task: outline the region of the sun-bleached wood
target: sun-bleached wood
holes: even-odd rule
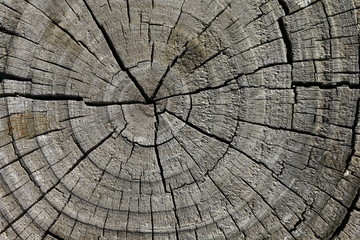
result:
[[[356,239],[360,236],[360,203],[359,199],[360,157],[359,6],[358,0],[94,0],[0,0],[0,239],[87,239],[91,240],[132,239]]]

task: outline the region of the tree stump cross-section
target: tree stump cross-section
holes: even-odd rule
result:
[[[356,240],[360,238],[360,203],[359,199],[360,169],[360,133],[359,0],[76,0],[0,0],[0,239],[87,239],[91,240],[130,239],[318,239]]]

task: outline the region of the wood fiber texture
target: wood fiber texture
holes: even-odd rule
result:
[[[360,238],[360,210],[359,191],[360,175],[359,72],[359,0],[9,0],[0,0],[0,239],[84,239],[88,240],[139,239],[159,240],[164,239],[275,239],[316,239],[355,240]]]

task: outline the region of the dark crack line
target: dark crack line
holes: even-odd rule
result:
[[[55,239],[60,240],[64,240],[64,238],[62,238],[51,232],[52,231],[47,230],[45,233],[45,236],[44,237],[48,236],[46,235],[50,236]]]
[[[317,0],[313,1],[309,1],[309,3],[305,5],[306,6],[300,8],[296,10],[291,12],[289,15],[291,15],[301,11],[314,5],[318,3],[319,2],[324,1],[322,0]]]
[[[347,212],[345,216],[338,227],[337,227],[333,233],[328,239],[335,239],[335,237],[338,237],[344,230],[348,224],[353,211],[356,209],[357,202],[359,201],[360,194],[360,190],[358,189],[356,194],[351,204],[347,209]]]
[[[241,77],[251,75],[256,73],[257,72],[267,68],[284,65],[288,65],[290,64],[286,63],[281,62],[279,63],[268,64],[260,67],[249,73],[241,73],[229,79],[225,80],[225,82],[219,85],[215,86],[205,87],[196,89],[196,90],[184,93],[179,93],[159,98],[153,100],[156,101],[154,102],[174,97],[182,96],[191,95],[197,94],[205,91],[209,91],[219,89],[231,85],[233,81],[235,81]],[[260,88],[264,86],[255,87],[239,86],[239,89],[246,88]],[[279,89],[277,90],[292,89],[290,88],[267,88],[270,89]]]
[[[84,3],[86,7],[103,36],[108,45],[111,52],[121,70],[125,72],[130,79],[134,84],[145,100],[146,103],[151,103],[153,102],[151,98],[147,95],[145,91],[136,78],[126,66],[118,53],[113,42],[107,32],[103,26],[97,19],[90,7],[87,3],[86,0],[83,0]]]
[[[20,156],[16,156],[17,158],[7,163],[0,167],[0,171],[1,170],[16,162],[17,162],[22,158],[33,153],[34,152],[40,149],[40,147],[38,147],[34,149],[23,154],[19,157]]]
[[[229,198],[229,197],[216,182],[211,176],[212,175],[208,175],[208,177],[210,180],[218,190],[219,192],[226,200],[233,208],[235,208],[234,204],[233,204]]]
[[[30,39],[25,37],[14,31],[12,31],[0,26],[0,32],[7,34],[11,36],[13,36],[21,38],[26,40],[36,45],[38,45],[38,43]]]
[[[9,224],[5,226],[1,232],[0,230],[0,235],[5,232],[16,222],[26,214],[33,207],[39,202],[44,199],[47,194],[54,189],[60,184],[62,179],[75,169],[88,155],[100,146],[107,140],[112,136],[115,131],[114,129],[114,131],[110,133],[97,144],[84,153],[73,165],[72,167],[68,169],[62,177],[58,179],[56,183],[46,191],[39,197],[29,206],[25,209],[22,210],[24,211],[12,220],[7,223]]]
[[[233,222],[235,226],[238,230],[239,232],[240,235],[241,233],[245,235],[238,224],[233,215],[232,215],[228,209],[225,210],[228,212],[230,218]]]
[[[153,240],[155,240],[154,222],[153,209],[153,192],[151,191],[150,195],[149,199],[150,197],[150,213],[151,221],[151,225],[152,233],[151,231],[152,239]]]
[[[35,100],[52,101],[83,101],[83,98],[79,96],[73,95],[58,94],[54,95],[49,95],[45,94],[39,95],[29,94],[25,94],[14,92],[16,93],[10,93],[0,94],[0,98],[13,97],[23,97],[29,99]]]
[[[79,21],[81,21],[81,17],[80,16],[71,5],[69,2],[69,0],[65,0],[66,3],[72,11],[76,16]]]
[[[283,17],[282,17],[278,19],[279,28],[282,34],[284,43],[286,48],[286,54],[287,62],[291,64],[293,63],[293,48],[291,40],[288,32],[286,28],[286,25],[284,21]]]
[[[147,105],[147,103],[146,102],[136,101],[128,100],[130,101],[118,101],[120,102],[112,101],[85,101],[85,105],[93,107],[113,106],[114,105],[135,105],[133,104]]]
[[[13,127],[10,120],[10,116],[8,119],[8,130],[9,128],[8,134],[11,138],[11,145],[12,143],[14,153],[20,165],[26,173],[28,176],[30,180],[34,185],[36,187],[41,191],[41,187],[34,177],[31,171],[28,166],[24,161],[24,156],[20,154],[19,148],[18,147],[16,143],[16,139],[15,139],[13,131]],[[7,113],[9,113],[9,108],[7,104]]]
[[[301,130],[297,129],[293,129],[275,126],[270,125],[256,122],[250,121],[244,119],[238,118],[234,118],[232,119],[245,123],[260,126],[275,130],[279,130],[287,132],[301,134],[319,138],[324,139],[330,139],[336,141],[342,142],[343,140],[341,139],[331,138],[325,135],[320,135],[306,131]]]
[[[128,19],[129,26],[130,28],[131,21],[130,6],[129,0],[126,0],[127,15]]]
[[[211,61],[216,58],[220,55],[224,53],[228,48],[229,47],[226,47],[222,49],[209,57],[202,62],[198,65],[194,67],[188,76],[189,76],[194,73],[194,72],[202,67]]]
[[[35,139],[35,138],[49,134],[56,133],[54,132],[59,132],[65,130],[65,128],[62,128],[58,129],[53,129],[37,134],[33,136],[30,136],[32,137],[28,139]]]
[[[166,109],[163,111],[169,114],[183,122],[192,128],[205,135],[211,138],[218,140],[218,141],[227,144],[225,145],[230,145],[231,143],[231,142],[216,135],[208,132],[199,127],[188,121],[186,121],[180,117],[178,116],[174,113]]]
[[[56,235],[51,231],[50,230],[55,224],[58,220],[60,216],[63,212],[63,211],[70,201],[72,197],[71,191],[72,193],[72,191],[78,183],[80,179],[78,179],[76,183],[69,192],[69,195],[66,202],[61,208],[62,209],[57,209],[57,207],[54,207],[54,208],[58,213],[55,219],[50,225],[44,233],[41,239],[45,239],[47,235],[49,235],[55,238],[59,236]],[[63,195],[65,194],[60,190],[61,189],[56,188],[54,188],[58,191]],[[52,236],[51,234],[55,235],[56,237]],[[62,239],[61,237],[60,239]]]
[[[232,84],[232,82],[236,80],[244,74],[241,74],[237,76],[228,80],[227,80],[223,83],[219,85],[210,87],[199,88],[195,90],[190,92],[182,93],[175,94],[160,98],[154,100],[155,102],[170,98],[181,96],[193,95],[195,94],[202,93],[202,92],[214,90],[226,87]]]
[[[19,14],[20,15],[21,15],[23,14],[14,8],[10,6],[3,2],[0,2],[0,4],[1,4],[15,12]]]
[[[56,26],[73,40],[78,45],[83,47],[92,55],[104,66],[105,66],[100,60],[95,53],[92,52],[87,45],[80,40],[77,40],[74,35],[69,32],[68,30],[63,27],[59,25],[59,23],[55,21],[51,18],[43,11],[33,4],[27,0],[25,1],[43,14]],[[78,18],[80,20],[78,15],[74,10],[69,4],[67,1],[66,2],[69,7],[74,13]]]
[[[313,82],[303,82],[293,81],[292,83],[292,87],[299,87],[310,88],[317,87],[320,89],[335,89],[339,87],[347,86],[350,89],[360,89],[360,84],[352,83],[348,81],[343,81],[331,83]]]
[[[152,93],[151,99],[153,99],[155,98],[163,83],[165,79],[171,68],[175,65],[179,58],[180,58],[187,52],[188,48],[185,46],[184,50],[178,55],[174,58],[170,65],[168,65],[167,70],[166,68],[165,72],[158,83],[155,89],[153,95]]]
[[[72,72],[80,74],[80,73],[75,71],[71,68],[66,66],[64,66],[60,64],[53,62],[40,58],[39,58],[35,56],[34,59],[44,62],[48,63],[49,64],[53,65],[66,70]]]
[[[109,0],[107,0],[107,3],[110,11],[112,11],[112,7]]]
[[[178,215],[177,210],[175,199],[174,193],[172,188],[171,187],[170,185],[169,188],[170,186],[170,191],[173,205],[173,209],[176,221],[175,230],[176,235],[176,239],[180,239],[179,236],[178,230],[180,229],[180,220]]]
[[[296,231],[297,231],[298,226],[302,223],[306,221],[306,219],[305,215],[309,209],[309,206],[307,206],[302,212],[300,216],[298,216],[299,220],[296,222],[292,228],[288,230],[290,232],[288,233],[292,233]],[[291,206],[286,205],[289,207]]]
[[[251,182],[240,177],[235,175],[230,171],[233,176],[234,176],[240,180],[253,190],[256,194],[269,208],[273,214],[274,217],[277,218],[278,221],[284,229],[288,230],[288,229],[282,220],[277,214],[277,212],[274,208],[273,204],[275,204],[276,200],[274,203],[270,203],[259,191],[259,190],[252,186],[251,183]],[[257,216],[253,213],[256,218],[259,222],[259,223],[263,224]],[[289,234],[295,239],[296,239],[294,235],[290,232],[288,231]],[[264,229],[268,232],[268,230],[264,225]],[[276,179],[280,182],[282,182],[278,180],[279,179]],[[288,188],[287,188],[287,189],[291,190]]]
[[[2,80],[10,80],[26,82],[32,82],[32,79],[30,78],[23,77],[11,74],[8,74],[4,72],[0,72],[0,83],[4,81]]]
[[[183,2],[180,9],[180,12],[176,21],[174,25],[171,29],[166,42],[166,45],[168,45],[170,38],[171,37],[173,32],[175,28],[178,24],[181,16],[183,12],[183,7],[186,1],[187,0],[183,0]]]
[[[218,136],[208,132],[193,124],[182,119],[182,118],[171,112],[166,109],[165,112],[175,117],[186,124],[190,127],[205,135],[209,137],[217,140],[230,146],[230,148],[238,152],[246,157],[255,163],[263,167],[271,173],[273,174],[274,179],[275,179],[285,187],[292,192],[301,199],[304,200],[298,193],[289,187],[275,175],[277,174],[269,168],[266,164],[252,157],[248,154],[235,146],[229,141]]]
[[[185,147],[177,137],[174,137],[174,138],[179,145],[190,158],[200,170],[204,170],[203,169],[195,159],[192,155]],[[183,186],[188,185],[192,184],[194,182],[189,182],[191,183],[183,184]],[[194,180],[194,181],[196,184],[198,180],[196,180],[194,176],[192,176]],[[178,186],[180,187],[176,187],[178,188],[182,187],[182,186]],[[190,168],[189,171],[191,174]],[[175,188],[172,189],[175,190]]]
[[[219,16],[225,12],[228,7],[230,7],[230,4],[227,4],[226,7],[221,10],[208,24],[204,24],[205,27],[204,28],[199,34],[191,39],[185,43],[183,51],[178,55],[174,58],[170,65],[168,65],[168,66],[160,80],[153,94],[152,95],[151,99],[155,99],[157,93],[161,87],[167,75],[171,68],[175,65],[179,58],[180,58],[190,49],[188,46],[189,43],[203,34],[212,24]],[[177,25],[179,20],[182,13],[182,9],[184,4],[186,0],[184,0],[183,4],[180,10],[181,10],[181,12],[177,21],[175,25],[176,26]],[[209,61],[213,58],[223,52],[221,50],[218,54],[211,58],[210,59]],[[173,28],[170,33],[169,38],[170,38]],[[192,17],[194,17],[196,19],[193,15]]]
[[[165,193],[169,193],[169,191],[167,189],[166,179],[164,175],[164,171],[163,166],[161,162],[160,154],[159,153],[157,141],[158,137],[159,125],[159,117],[157,113],[157,108],[155,103],[154,106],[154,114],[156,118],[155,126],[155,130],[154,147],[157,161],[160,172],[161,178],[163,184],[164,190]]]
[[[352,158],[356,153],[356,142],[357,144],[356,137],[357,139],[356,129],[359,123],[359,119],[360,103],[360,97],[357,101],[356,106],[354,118],[354,122],[352,128],[352,134],[351,145],[351,149],[352,149],[350,154],[347,159],[346,162],[345,170],[349,169],[351,162]]]
[[[286,2],[284,1],[286,0],[278,0],[280,6],[281,6],[285,13],[285,15],[289,15],[290,11],[290,10]]]

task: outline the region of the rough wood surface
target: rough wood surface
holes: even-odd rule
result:
[[[359,80],[359,0],[104,0],[0,0],[0,239],[97,239],[307,239],[360,239],[360,212],[359,189],[360,167]]]

